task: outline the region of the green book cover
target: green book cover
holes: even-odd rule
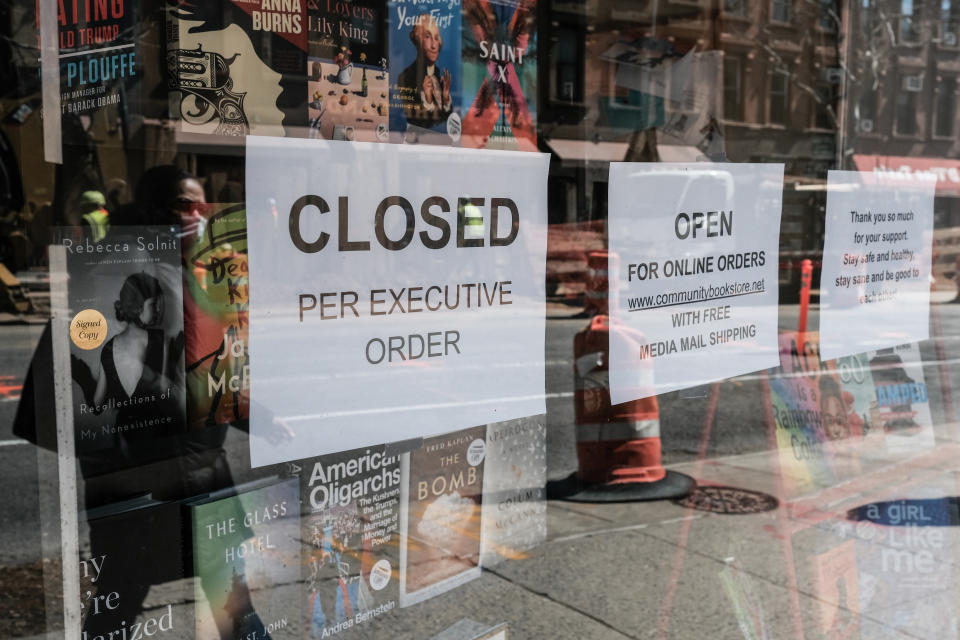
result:
[[[191,503],[196,599],[196,637],[238,640],[277,640],[297,637],[297,608],[299,584],[299,479],[293,478],[248,490],[238,487],[237,493],[220,498],[216,495]]]

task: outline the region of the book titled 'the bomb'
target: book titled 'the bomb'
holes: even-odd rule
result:
[[[444,435],[425,439],[422,446],[404,457],[403,471],[405,492],[401,517],[401,606],[408,606],[443,593],[479,576],[482,533],[482,514],[486,427],[476,427]]]

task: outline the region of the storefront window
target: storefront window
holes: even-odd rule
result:
[[[0,471],[6,502],[0,524],[0,638],[299,640],[327,638],[469,640],[564,638],[953,639],[960,637],[958,408],[953,395],[960,373],[960,145],[957,110],[960,4],[953,0],[203,0],[9,0],[0,7]]]

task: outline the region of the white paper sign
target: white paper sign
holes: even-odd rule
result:
[[[545,267],[548,157],[544,154],[327,141],[247,137],[246,182],[250,276],[251,462],[255,466],[433,434],[545,412],[544,387]]]
[[[612,163],[610,171],[609,216],[610,255],[608,269],[611,280],[610,375],[611,401],[615,404],[779,365],[777,334],[778,306],[778,244],[783,182],[783,164],[641,163]]]
[[[903,179],[895,174],[846,171],[829,171],[821,288],[820,332],[822,358],[829,359],[926,339],[929,335],[930,284],[935,180],[920,181]]]

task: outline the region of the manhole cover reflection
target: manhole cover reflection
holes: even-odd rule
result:
[[[765,493],[734,487],[714,485],[697,486],[691,494],[684,498],[674,502],[679,505],[701,511],[712,513],[738,515],[761,513],[776,509],[779,503],[775,497]]]

